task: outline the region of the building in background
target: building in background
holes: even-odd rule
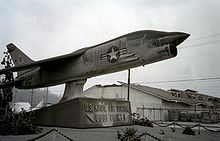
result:
[[[160,120],[164,121],[171,120],[177,120],[181,118],[186,121],[189,119],[188,115],[191,114],[190,117],[193,121],[195,116],[196,118],[195,120],[201,119],[201,116],[196,117],[199,112],[200,116],[202,111],[203,112],[218,111],[220,108],[220,99],[218,98],[202,94],[196,91],[190,90],[185,90],[185,91],[173,89],[166,91],[161,89],[140,85],[134,84],[130,84],[130,95],[131,109],[132,113],[136,113],[141,117],[146,117],[151,120]],[[85,96],[92,98],[107,98],[121,100],[127,100],[128,90],[127,83],[120,82],[121,85],[105,85],[107,86],[96,85],[90,88],[85,91]],[[206,116],[207,119],[211,117]],[[191,116],[194,115],[194,117]]]
[[[31,106],[30,103],[26,102],[15,102],[17,103],[13,103],[12,107],[12,111],[15,111],[13,112],[18,113],[22,111],[22,110],[29,111],[31,110]]]

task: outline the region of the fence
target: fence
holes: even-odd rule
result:
[[[52,133],[53,132],[55,132],[59,134],[67,140],[71,141],[75,141],[69,137],[61,132],[61,131],[55,128],[54,128],[45,133],[34,138],[27,140],[28,141],[36,141]],[[56,137],[54,135],[54,141]]]
[[[154,121],[180,121],[187,122],[189,121],[194,122],[211,123],[215,123],[220,121],[220,110],[209,110],[183,109],[175,109],[157,108],[147,108],[143,107],[141,108],[137,108],[138,110],[139,117],[147,117],[149,120]]]

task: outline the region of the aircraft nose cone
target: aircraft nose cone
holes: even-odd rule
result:
[[[190,34],[181,32],[172,32],[174,33],[170,33],[170,35],[169,35],[171,40],[170,40],[174,46],[177,46],[185,40],[190,36]]]
[[[175,36],[178,36],[178,39],[183,41],[187,39],[190,35],[191,34],[185,33],[180,33],[177,35]]]

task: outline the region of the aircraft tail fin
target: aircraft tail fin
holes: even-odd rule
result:
[[[9,52],[12,58],[13,62],[15,66],[27,64],[35,62],[25,54],[12,43],[11,43],[7,45],[8,52]],[[16,72],[18,73],[18,77],[19,76],[29,71],[30,70],[24,70]]]

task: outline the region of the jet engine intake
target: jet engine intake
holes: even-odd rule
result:
[[[177,48],[175,47],[169,47],[169,50],[170,56],[174,57],[177,56]]]
[[[159,47],[155,48],[157,53],[158,53],[162,56],[175,57],[177,54],[177,48],[173,46],[167,45],[166,45]]]

